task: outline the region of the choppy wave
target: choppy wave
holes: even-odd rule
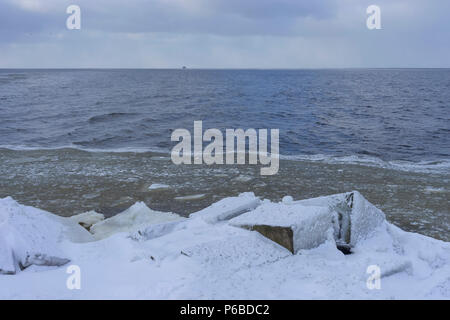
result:
[[[109,113],[97,115],[90,117],[88,121],[91,123],[104,122],[110,121],[114,119],[120,119],[135,116],[140,116],[140,114],[138,113],[134,113],[116,112],[111,112],[113,113]]]
[[[169,137],[175,128],[191,128],[195,120],[203,120],[205,128],[216,128],[223,131],[229,128],[279,128],[281,152],[287,155],[300,153],[311,156],[308,161],[349,162],[395,169],[421,171],[448,169],[446,161],[433,163],[428,160],[450,159],[448,104],[450,93],[446,85],[450,80],[450,70],[406,70],[258,70],[192,70],[187,72],[176,70],[36,70],[0,70],[0,81],[2,85],[0,113],[0,146],[9,144],[45,147],[71,148],[94,151],[127,152],[167,152],[171,145]],[[403,159],[412,163],[382,161],[378,159]],[[337,155],[359,155],[354,157],[334,157]],[[319,154],[334,155],[325,157]]]

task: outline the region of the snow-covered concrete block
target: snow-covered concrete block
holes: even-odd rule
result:
[[[338,245],[347,245],[353,248],[358,241],[365,239],[386,220],[383,212],[368,201],[357,191],[321,197],[292,202],[296,204],[307,206],[320,206],[328,208],[336,213],[339,227],[336,229],[335,238]]]
[[[331,231],[338,248],[345,253],[350,253],[351,249],[360,241],[366,238],[385,221],[385,214],[369,202],[357,191],[297,201],[284,201],[280,203],[264,203],[254,210],[231,220],[230,224],[259,232],[270,239],[285,247],[294,253],[301,249],[308,249],[318,246],[329,237]]]
[[[333,234],[335,226],[334,223],[335,219],[334,212],[327,207],[319,206],[306,206],[298,204],[296,205],[280,203],[264,203],[254,210],[239,216],[229,221],[230,225],[256,231],[268,238],[288,249],[293,253],[297,253],[300,249],[310,249],[318,246],[323,243]]]
[[[58,220],[59,219],[44,211],[35,208],[23,206],[19,204],[11,198],[0,199],[0,273],[7,274],[12,274],[31,265],[56,266],[64,265],[70,261],[60,250],[58,244],[63,238],[63,233],[69,228]]]
[[[212,223],[216,223],[220,221],[228,220],[255,208],[260,205],[261,202],[259,198],[255,196],[253,192],[241,193],[238,197],[231,197],[223,199],[200,211],[190,214],[189,218],[202,218],[205,222]]]

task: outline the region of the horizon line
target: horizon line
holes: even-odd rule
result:
[[[192,70],[287,70],[285,71],[294,70],[346,70],[350,69],[359,70],[366,69],[364,70],[371,69],[379,70],[386,69],[450,69],[450,67],[313,67],[291,68],[268,68],[244,67],[238,68],[202,67],[187,67],[184,66],[180,67],[0,67],[0,70],[185,70],[183,71]]]

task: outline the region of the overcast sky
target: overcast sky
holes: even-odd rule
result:
[[[450,1],[442,0],[190,0],[0,0],[0,68],[106,67],[125,68],[178,68],[185,65],[191,68],[318,68],[341,67],[450,67]],[[67,30],[66,25],[66,9],[71,3],[81,7],[81,30]],[[381,30],[369,30],[366,26],[366,7],[376,3],[381,9]]]

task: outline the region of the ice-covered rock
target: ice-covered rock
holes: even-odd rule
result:
[[[231,197],[223,199],[202,210],[195,213],[190,214],[190,218],[201,218],[205,221],[209,223],[215,223],[221,221],[228,220],[257,207],[261,203],[260,199],[255,196],[253,192],[241,193],[238,197]]]
[[[290,250],[293,254],[302,249],[310,249],[318,246],[326,241],[334,233],[334,212],[327,207],[295,205],[288,205],[284,203],[265,203],[254,210],[239,216],[229,221],[230,225],[257,231],[268,238]]]
[[[119,232],[129,232],[133,233],[150,225],[179,220],[183,220],[184,218],[175,213],[155,211],[149,208],[142,202],[138,202],[126,210],[112,217],[99,222],[91,226],[90,231],[96,239],[102,239]]]
[[[63,223],[63,218],[54,216],[46,212],[39,209],[20,205],[10,197],[0,200],[0,273],[7,274],[12,274],[31,265],[58,266],[66,264],[70,261],[59,248],[59,243],[66,238],[66,232],[76,230],[76,226],[72,225],[68,229],[69,223]],[[79,234],[83,232],[78,230]]]

